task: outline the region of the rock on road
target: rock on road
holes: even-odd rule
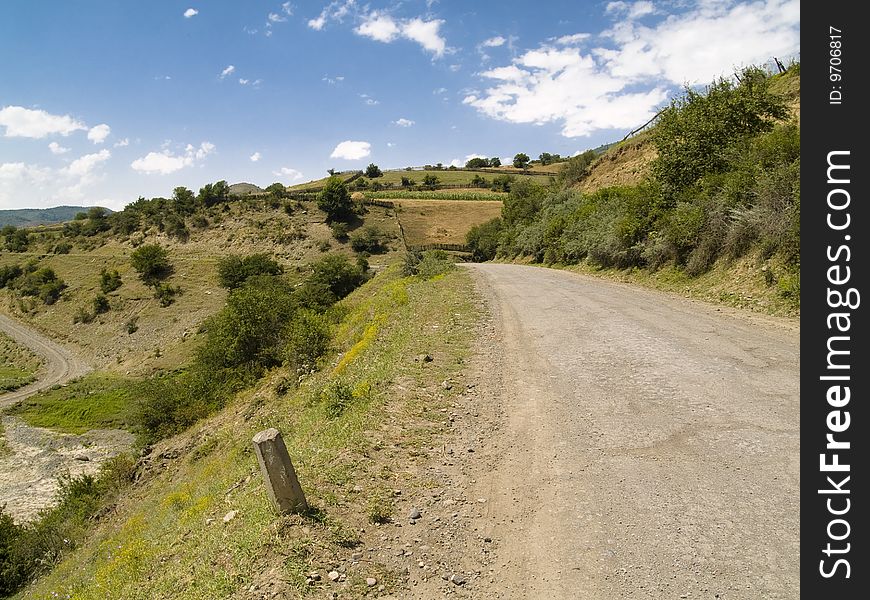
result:
[[[489,499],[476,527],[496,541],[493,576],[479,578],[472,596],[492,598],[651,598],[799,598],[799,333],[797,325],[622,284],[543,268],[483,263],[469,266],[500,330],[499,356],[490,372],[502,418],[485,465],[475,474],[474,493]]]

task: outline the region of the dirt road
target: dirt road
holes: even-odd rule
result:
[[[0,409],[7,407],[37,392],[55,385],[60,384],[85,374],[90,371],[90,367],[67,350],[61,346],[24,325],[0,313],[0,330],[10,336],[19,344],[27,347],[45,359],[45,364],[37,375],[37,381],[11,392],[0,394]]]
[[[487,569],[461,591],[475,598],[652,598],[797,598],[799,594],[799,333],[796,325],[698,303],[647,290],[558,271],[513,265],[471,265],[480,293],[489,301],[497,334],[483,386],[489,399],[478,407],[501,415],[488,445],[467,461],[466,475],[474,481],[468,495],[487,500],[473,524],[476,535],[492,541]]]

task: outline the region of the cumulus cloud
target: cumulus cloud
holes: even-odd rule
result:
[[[443,56],[447,50],[446,39],[439,33],[444,21],[439,19],[426,20],[419,18],[397,20],[388,14],[378,11],[373,11],[364,17],[363,22],[354,30],[358,35],[370,38],[383,43],[389,43],[401,38],[413,41],[417,43],[436,58]]]
[[[51,142],[48,146],[51,152],[56,155],[64,154],[70,151],[70,149],[62,146],[56,142]]]
[[[186,18],[192,18],[192,17],[197,15],[199,11],[193,8],[189,8],[184,11],[183,16]]]
[[[71,175],[82,177],[89,174],[100,164],[108,160],[111,156],[110,150],[104,149],[96,153],[84,155],[70,163],[63,171]]]
[[[262,156],[260,152],[254,152],[249,158],[251,162],[258,162]]]
[[[285,179],[291,181],[296,181],[304,179],[304,175],[299,171],[295,169],[287,167],[283,167],[278,170],[273,172],[274,175]]]
[[[95,144],[102,144],[111,132],[111,128],[106,124],[101,124],[91,128],[88,132],[87,138]]]
[[[20,162],[0,164],[0,209],[21,207],[22,198],[26,198],[29,205],[55,205],[61,201],[80,200],[84,198],[88,187],[104,179],[100,166],[112,157],[109,150],[103,149],[96,153],[84,155],[74,160],[67,166],[57,169],[48,168],[37,165]]]
[[[199,147],[188,144],[182,154],[176,154],[165,148],[159,152],[150,152],[143,157],[138,158],[131,163],[131,167],[137,171],[148,174],[169,174],[193,165],[215,151],[215,145],[207,141],[201,143]]]
[[[591,34],[587,33],[576,33],[574,34],[565,35],[552,40],[557,44],[562,45],[575,45],[591,37]]]
[[[500,36],[496,36],[485,40],[481,43],[481,46],[486,47],[499,47],[503,45],[507,42],[506,38]]]
[[[83,123],[68,115],[55,115],[39,109],[30,109],[19,106],[6,106],[0,110],[0,126],[5,128],[5,137],[22,137],[39,139],[50,135],[57,134],[67,136],[76,131],[88,129]]]
[[[404,118],[400,118],[392,122],[396,125],[400,127],[405,127],[405,128],[413,126],[415,123],[415,121],[408,119]]]
[[[712,3],[703,1],[682,14],[667,16],[651,26],[641,25],[633,19],[653,13],[653,7],[647,2],[612,2],[606,11],[617,21],[614,26],[600,35],[601,45],[584,52],[577,45],[588,37],[578,34],[555,39],[555,45],[545,45],[521,54],[509,64],[479,73],[490,85],[485,91],[467,94],[463,101],[489,117],[515,123],[561,123],[563,137],[587,136],[598,130],[631,128],[652,117],[677,86],[687,83],[703,83],[730,73],[739,66],[766,62],[770,56],[789,56],[799,51],[799,0],[770,0],[753,3]]]
[[[52,170],[23,162],[14,162],[12,163],[0,163],[0,209],[20,208],[21,198],[27,197],[31,203],[36,199],[45,197],[45,191],[56,178]],[[46,204],[46,199],[40,203]]]
[[[339,143],[331,153],[330,158],[335,158],[349,160],[354,160],[367,157],[371,152],[371,146],[369,142],[361,141],[353,141],[347,140]]]
[[[219,76],[219,79],[223,80],[224,79],[228,76],[234,73],[236,69],[234,65],[230,64],[222,70]]]

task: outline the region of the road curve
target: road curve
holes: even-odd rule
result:
[[[65,348],[17,321],[0,313],[0,330],[14,339],[17,343],[30,349],[35,353],[43,357],[45,362],[37,375],[37,381],[16,390],[0,394],[0,409],[5,408],[27,397],[51,386],[64,383],[89,372],[91,368]]]
[[[515,265],[468,264],[500,330],[500,359],[491,367],[502,420],[484,468],[476,472],[475,494],[490,499],[478,528],[495,541],[496,568],[492,578],[481,578],[474,597],[507,598],[659,599],[664,598],[799,598],[799,332],[796,326],[643,289],[559,271]]]

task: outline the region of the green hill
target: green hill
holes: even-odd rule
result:
[[[35,208],[0,210],[0,227],[8,225],[12,225],[18,227],[28,227],[40,225],[48,225],[60,223],[73,220],[77,214],[88,211],[92,207],[70,206],[59,206],[55,207],[42,209]],[[107,209],[103,209],[107,212],[112,212]]]

